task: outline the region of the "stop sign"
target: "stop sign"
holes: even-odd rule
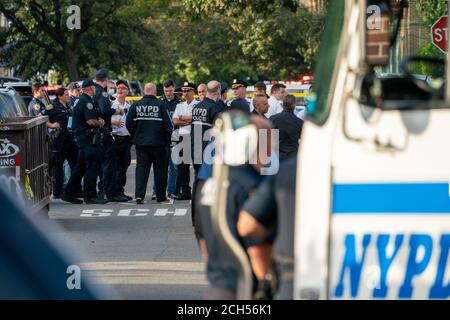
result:
[[[431,29],[432,35],[432,40],[433,44],[439,48],[443,53],[447,53],[448,47],[448,16],[441,16],[437,21],[432,27]]]

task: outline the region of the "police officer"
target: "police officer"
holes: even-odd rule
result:
[[[181,89],[183,94],[184,102],[178,104],[173,115],[173,123],[179,128],[175,131],[178,132],[178,137],[176,137],[179,142],[178,146],[182,146],[183,142],[187,140],[190,147],[190,138],[192,118],[192,111],[195,105],[196,105],[200,102],[194,98],[195,92],[195,87],[193,83],[188,82],[184,82]],[[180,155],[180,160],[177,164],[178,171],[177,180],[177,192],[174,196],[174,199],[179,200],[191,200],[190,173],[190,159],[183,159],[184,155],[184,150],[181,150]]]
[[[80,93],[80,89],[81,89],[80,85],[76,82],[73,82],[69,84],[67,88],[69,91],[69,102],[68,104],[71,109],[73,109],[77,100],[79,99]]]
[[[164,95],[161,98],[162,101],[166,103],[170,118],[171,121],[176,108],[179,103],[183,102],[179,98],[175,93],[176,88],[174,82],[171,80],[166,80],[163,84]],[[168,161],[168,178],[167,191],[170,198],[174,197],[176,192],[177,176],[177,166],[173,163],[171,155],[171,148],[177,143],[174,141],[170,141],[170,144],[166,147],[168,148],[167,153],[169,158]],[[178,125],[174,125],[174,130],[178,129]]]
[[[254,238],[267,236],[272,230],[277,229],[277,234],[275,240],[273,253],[276,264],[276,268],[278,275],[278,290],[274,299],[286,300],[293,299],[294,246],[295,204],[295,181],[297,165],[297,158],[293,157],[281,164],[278,175],[269,177],[259,188],[254,197],[251,198],[244,204],[243,209],[240,213],[237,227],[240,235],[243,237],[252,237]],[[268,264],[266,267],[271,268]]]
[[[168,203],[171,201],[166,196],[168,156],[167,151],[167,146],[170,142],[173,129],[172,123],[165,103],[156,97],[156,86],[152,83],[147,83],[144,88],[144,97],[132,105],[127,115],[126,126],[132,138],[133,143],[136,147],[137,164],[136,169],[136,182],[135,195],[137,204],[143,204],[145,197],[150,170],[153,164],[156,188],[156,199],[158,203]]]
[[[84,179],[84,200],[86,204],[104,204],[109,201],[97,198],[96,183],[98,174],[100,149],[100,129],[105,126],[105,122],[100,116],[100,111],[97,104],[95,104],[93,98],[95,94],[95,83],[89,79],[83,82],[82,87],[82,93],[74,109],[73,120],[73,128],[75,131],[77,141],[80,149],[78,162],[72,173],[63,196],[63,200],[73,203],[78,204],[83,202],[75,198],[77,187],[80,183],[81,179]]]
[[[41,115],[45,115],[46,107],[46,106],[43,101],[45,97],[45,89],[43,85],[39,83],[34,83],[32,86],[32,91],[33,97],[28,106],[29,115],[32,117],[40,116]]]
[[[251,104],[251,100],[247,98],[247,93],[246,88],[248,87],[248,83],[245,81],[237,79],[234,79],[232,83],[232,88],[236,97],[228,102],[229,107],[233,101],[241,101],[246,103],[248,107],[249,112],[253,111],[252,105]]]
[[[53,198],[62,198],[63,188],[64,173],[63,169],[64,161],[67,160],[71,170],[74,170],[77,161],[78,153],[78,148],[72,130],[68,126],[70,127],[72,120],[72,111],[68,105],[69,95],[68,91],[64,88],[60,88],[56,90],[56,98],[51,107],[47,108],[46,114],[49,118],[49,122],[54,125],[55,130],[52,135],[53,136],[50,147],[51,151],[52,169],[53,170],[52,177],[54,178],[53,189]]]
[[[96,77],[94,102],[99,110],[101,118],[104,119],[105,123],[104,127],[100,128],[101,165],[99,172],[100,172],[99,195],[101,199],[105,194],[108,202],[127,202],[129,198],[117,194],[117,190],[115,185],[116,181],[115,179],[117,169],[115,144],[113,140],[112,131],[111,117],[116,114],[123,114],[123,110],[119,108],[115,110],[111,106],[110,96],[106,90],[109,81],[108,79],[109,75],[107,69],[101,69],[97,71]]]
[[[203,165],[199,177],[202,182],[202,190],[197,192],[196,203],[196,217],[200,225],[199,241],[203,256],[207,256],[207,274],[210,285],[206,293],[205,299],[222,299],[227,300],[236,299],[238,284],[238,268],[234,258],[229,251],[221,242],[212,225],[211,209],[215,196],[215,188],[211,188],[212,170]],[[258,287],[258,280],[264,280],[264,266],[261,262],[261,256],[270,255],[270,244],[272,240],[269,236],[259,239],[244,238],[238,234],[237,227],[239,213],[242,209],[246,200],[252,197],[265,178],[261,173],[262,165],[261,159],[257,157],[256,161],[251,161],[243,165],[229,168],[229,172],[226,209],[227,219],[232,234],[248,252],[250,264],[254,274],[253,280],[254,286],[253,290],[256,294]],[[270,129],[270,123],[264,118],[251,115],[251,121],[260,129]],[[269,242],[269,251],[266,249]]]
[[[221,82],[221,97],[219,103],[221,106],[223,111],[226,111],[228,108],[228,104],[227,106],[226,102],[228,98],[227,89],[228,91],[228,84],[225,82]]]
[[[193,108],[192,115],[191,140],[192,150],[191,148],[195,177],[196,177],[203,161],[203,152],[209,142],[208,137],[205,137],[205,133],[211,129],[216,118],[223,110],[219,103],[221,95],[221,86],[220,82],[213,80],[208,83],[206,97]]]
[[[279,130],[279,157],[282,162],[290,157],[291,157],[296,155],[299,147],[299,141],[301,134],[303,125],[303,121],[294,114],[295,106],[295,96],[289,95],[283,99],[283,111],[270,117],[269,119],[272,123],[274,128]]]

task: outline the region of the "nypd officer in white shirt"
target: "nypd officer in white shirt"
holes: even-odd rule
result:
[[[184,102],[177,105],[172,119],[175,126],[179,126],[178,132],[179,138],[178,140],[181,144],[186,138],[190,142],[184,145],[191,146],[190,140],[192,117],[192,109],[200,102],[194,98],[195,92],[195,84],[188,82],[183,82],[182,91]],[[191,200],[190,173],[190,161],[186,163],[183,160],[183,150],[181,150],[180,159],[181,160],[178,164],[178,170],[177,189],[173,199],[180,200]],[[188,156],[189,160],[192,157]]]
[[[285,84],[281,84],[277,83],[279,84],[274,84],[271,89],[271,96],[269,100],[269,111],[264,115],[268,118],[283,111],[283,99],[286,97],[287,93]]]
[[[117,164],[116,179],[116,195],[127,198],[127,200],[132,200],[132,197],[125,195],[125,188],[128,168],[131,162],[131,143],[132,145],[130,134],[125,126],[126,122],[126,116],[130,107],[126,100],[129,90],[127,83],[123,80],[118,80],[116,83],[116,99],[112,106],[113,110],[120,108],[123,112],[118,115],[113,115],[111,120],[112,126],[112,132],[116,147],[116,160]]]

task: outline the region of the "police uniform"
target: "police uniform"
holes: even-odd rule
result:
[[[132,105],[127,115],[126,126],[131,136],[133,143],[136,147],[137,164],[136,171],[136,183],[135,198],[143,200],[145,198],[150,169],[153,164],[156,188],[156,197],[158,202],[162,202],[166,200],[167,175],[168,158],[167,151],[167,146],[170,142],[173,129],[172,123],[170,119],[166,104],[162,101],[151,95],[145,95],[143,98]]]
[[[281,164],[278,175],[269,177],[261,185],[254,197],[250,198],[245,204],[243,209],[255,218],[257,221],[268,229],[277,226],[277,233],[274,245],[274,255],[279,276],[279,288],[275,298],[285,300],[293,298],[294,244],[295,206],[295,182],[297,163],[297,158],[294,157]]]
[[[46,110],[46,106],[45,105],[41,100],[34,97],[33,97],[28,106],[29,115],[32,117],[41,116],[41,115],[45,115]]]
[[[248,108],[244,108],[241,110],[247,113],[253,111],[253,105],[251,99],[247,98],[236,98],[232,99],[227,102],[228,107],[231,107],[232,103],[236,101],[236,102],[240,102],[241,104],[245,103],[246,104]],[[235,89],[241,87],[248,87],[248,83],[242,80],[236,79],[234,79],[232,83],[232,89]]]
[[[168,178],[167,191],[169,195],[176,194],[177,178],[177,172],[178,174],[177,166],[173,162],[171,158],[171,151],[172,141],[170,141],[167,147],[168,161]],[[168,112],[170,117],[170,121],[172,121],[172,118],[178,104],[182,102],[176,94],[172,100],[167,99],[164,95],[160,99],[166,104]],[[174,125],[174,129],[178,129],[178,127]],[[155,187],[154,190],[155,192]]]
[[[78,147],[75,141],[74,135],[70,127],[72,120],[72,111],[69,107],[62,104],[56,99],[55,100],[51,107],[47,108],[46,114],[49,118],[49,123],[59,123],[61,129],[52,130],[51,135],[52,138],[50,148],[51,152],[52,166],[53,171],[52,176],[54,178],[53,189],[53,193],[54,197],[61,197],[63,192],[64,172],[63,168],[64,166],[64,161],[67,160],[71,170],[73,171],[76,165],[78,154]]]
[[[111,101],[108,94],[103,87],[96,83],[95,86],[96,91],[94,98],[94,102],[100,112],[100,116],[105,122],[104,127],[100,129],[101,135],[100,141],[101,157],[101,165],[99,169],[99,194],[101,198],[105,195],[109,201],[120,202],[124,202],[128,200],[119,196],[116,189],[115,180],[117,168],[116,159],[116,153],[115,146],[112,135],[112,130],[111,119],[115,111],[111,106]],[[100,69],[97,73],[96,78],[108,78],[108,72],[104,69]]]
[[[190,162],[187,163],[183,162],[177,165],[178,170],[177,181],[177,191],[181,191],[180,195],[175,197],[175,199],[180,200],[191,200],[190,173]],[[187,101],[182,102],[178,104],[173,115],[173,118],[178,118],[188,116],[192,116],[192,109],[200,102],[194,98],[189,104]],[[178,137],[175,138],[181,143],[187,139],[190,141],[191,128],[191,124],[185,126],[181,126],[177,129],[178,133]],[[188,82],[184,82],[182,89],[185,90],[195,90],[194,84]],[[183,158],[183,153],[179,155]]]
[[[78,162],[70,178],[65,191],[65,198],[62,200],[73,200],[73,196],[76,192],[77,187],[82,179],[84,179],[84,198],[86,203],[94,203],[103,204],[107,202],[97,199],[96,183],[98,175],[100,151],[100,143],[99,128],[89,126],[87,120],[99,120],[100,116],[100,111],[94,102],[93,98],[84,93],[80,97],[74,109],[73,120],[73,129],[75,132],[77,141],[80,149]],[[82,87],[86,88],[94,85],[93,80],[85,80]]]
[[[212,129],[214,121],[219,114],[223,111],[221,106],[211,99],[206,97],[194,107],[192,111],[191,138],[191,142],[192,148],[191,148],[195,177],[196,177],[203,161],[203,152],[209,142],[204,140],[204,135],[206,131]]]
[[[281,161],[285,160],[292,156],[296,155],[299,147],[299,141],[301,134],[303,125],[303,121],[295,115],[292,111],[288,110],[283,110],[282,112],[272,116],[269,120],[272,122],[274,129],[279,129],[279,157]]]
[[[203,167],[198,177],[202,180],[207,180],[198,196],[198,202],[196,205],[199,214],[200,232],[200,237],[205,240],[208,254],[207,271],[207,277],[210,284],[206,294],[206,299],[235,299],[238,283],[239,272],[234,258],[227,248],[222,245],[217,234],[213,228],[211,216],[211,208],[215,195],[214,188],[208,187],[208,175],[212,174],[212,170],[206,170],[212,166]],[[243,238],[238,234],[237,227],[237,222],[239,214],[246,200],[254,193],[265,178],[261,175],[251,166],[247,164],[242,166],[229,168],[229,186],[227,194],[227,220],[230,230],[233,235],[245,249],[251,246],[258,244],[264,240],[258,239]],[[253,280],[254,286],[253,290],[256,291],[257,285],[256,277],[254,275]],[[204,172],[207,176],[202,176]]]
[[[78,99],[78,98],[74,96],[70,96],[69,99],[70,99],[68,104],[71,109],[73,110],[74,107]],[[69,83],[68,90],[77,90],[81,89],[80,85],[76,82]]]

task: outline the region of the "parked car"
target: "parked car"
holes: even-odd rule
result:
[[[5,82],[7,83],[0,84],[0,88],[11,88],[15,90],[22,98],[24,102],[26,107],[28,108],[28,106],[33,97],[32,90],[32,82]],[[44,104],[47,105],[51,104],[51,100],[47,93],[44,99]]]
[[[14,89],[10,88],[0,88],[0,119],[6,118],[21,117],[25,117],[29,116],[29,114],[27,106],[19,93],[17,93]]]

